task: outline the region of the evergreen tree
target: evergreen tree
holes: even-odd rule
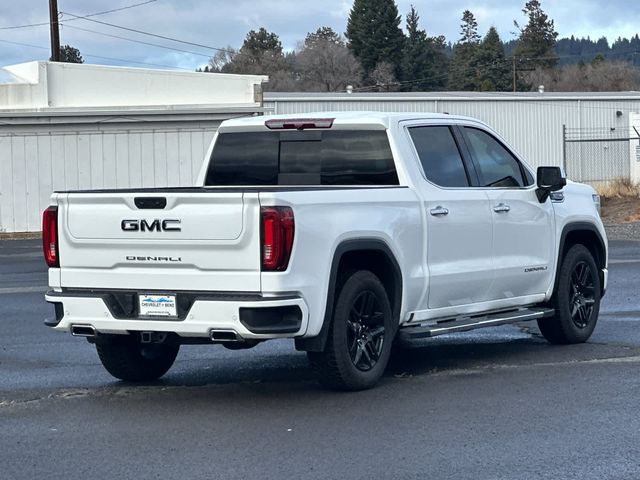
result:
[[[514,20],[515,27],[520,30],[520,34],[517,46],[514,53],[521,69],[526,70],[532,70],[539,67],[544,68],[552,68],[556,66],[558,62],[558,58],[555,52],[556,39],[558,35],[555,30],[554,23],[542,9],[539,0],[529,0],[525,5],[523,12],[528,17],[528,23],[522,30]]]
[[[409,91],[428,90],[434,90],[443,88],[446,82],[447,59],[444,51],[445,47],[444,38],[430,38],[425,31],[419,28],[419,16],[415,8],[412,6],[407,18],[407,33],[403,53],[402,74],[401,78],[404,83],[403,90]]]
[[[478,25],[472,12],[468,10],[464,10],[462,18],[461,31],[462,37],[459,41],[459,43],[468,44],[478,44],[480,41],[480,36],[477,31]]]
[[[244,54],[253,55],[257,56],[265,52],[268,52],[275,55],[282,55],[283,51],[281,43],[277,34],[267,31],[263,26],[257,31],[251,30],[247,35],[242,46],[241,51]]]
[[[464,10],[462,18],[461,31],[462,36],[457,44],[453,47],[453,56],[450,64],[449,75],[449,89],[467,91],[479,90],[476,71],[477,65],[477,59],[480,43],[480,37],[477,31],[477,23],[472,12],[468,10]]]
[[[401,75],[402,52],[404,40],[404,36],[400,26],[401,19],[399,15],[397,6],[394,0],[355,0],[349,16],[346,34],[350,48],[363,67],[365,75],[368,78],[379,63],[388,63],[394,66],[396,77]]]
[[[476,58],[477,70],[477,85],[481,91],[508,91],[513,88],[512,71],[510,65],[510,61],[506,58],[503,44],[495,27],[491,27],[479,47]]]
[[[221,52],[225,55],[228,55],[227,60],[219,70],[225,73],[256,74],[271,75],[288,70],[288,64],[286,60],[280,40],[277,34],[268,31],[264,28],[260,28],[258,31],[252,30],[248,32],[242,46],[238,52]]]
[[[232,48],[218,52],[209,62],[211,72],[219,71],[223,73],[269,75],[269,82],[266,88],[271,91],[286,90],[292,89],[294,82],[292,76],[292,67],[293,60],[290,55],[284,54],[281,42],[277,34],[268,31],[263,27],[257,31],[253,30],[249,31],[240,50],[235,52]]]
[[[81,54],[79,49],[73,47],[68,44],[60,47],[60,62],[69,63],[74,63],[81,64],[85,62]]]
[[[595,68],[599,67],[600,66],[605,63],[606,59],[603,55],[599,53],[591,60],[591,66]]]
[[[341,36],[330,27],[323,26],[317,29],[316,32],[311,32],[307,34],[304,43],[304,48],[314,48],[318,46],[322,46],[328,44],[332,44],[344,46],[345,44]]]
[[[419,29],[419,16],[412,4],[409,14],[406,16],[407,34],[404,47],[403,56],[402,74],[401,79],[404,81],[412,81],[422,78],[428,69],[429,59],[429,52],[427,36],[425,31]]]

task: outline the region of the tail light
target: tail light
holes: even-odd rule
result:
[[[59,266],[58,233],[57,235],[58,226],[57,207],[53,206],[49,206],[43,213],[42,222],[42,234],[44,257],[48,266],[54,268]]]
[[[294,225],[295,225],[293,212],[290,207],[263,207],[261,210],[261,231],[262,253],[262,271],[283,271],[287,269],[292,249],[294,234]]]

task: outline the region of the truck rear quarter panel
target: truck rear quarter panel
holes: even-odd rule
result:
[[[291,260],[287,272],[262,272],[262,293],[268,296],[286,292],[299,293],[308,304],[310,317],[306,337],[316,336],[320,331],[325,312],[332,263],[338,246],[347,240],[373,239],[382,241],[389,247],[402,271],[403,288],[400,320],[418,302],[423,289],[426,275],[423,266],[423,223],[419,200],[414,191],[406,187],[390,187],[368,188],[364,187],[345,190],[325,190],[260,193],[260,206],[292,206],[295,218],[295,236]]]

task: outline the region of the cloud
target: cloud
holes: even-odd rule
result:
[[[214,47],[240,46],[248,30],[262,26],[278,34],[285,48],[292,49],[311,31],[325,25],[344,33],[352,0],[301,1],[297,0],[233,0],[159,0],[151,4],[98,17],[95,19]],[[190,69],[207,64],[207,56],[216,53],[212,49],[162,40],[85,21],[68,22],[69,27],[61,29],[61,42],[70,44],[80,49],[86,60],[93,63],[126,64],[125,60]],[[397,0],[403,20],[413,2],[421,17],[421,26],[431,35],[445,35],[450,42],[458,40],[462,11],[469,9],[476,14],[482,36],[492,26],[496,27],[504,41],[513,38],[513,19],[526,24],[522,11],[525,0],[424,0]],[[633,36],[639,28],[629,13],[637,10],[636,2],[628,0],[610,0],[606,4],[601,0],[542,0],[542,6],[554,21],[560,36],[590,36],[595,39],[605,34],[611,41],[620,36]],[[47,58],[49,47],[48,26],[0,31],[0,40],[39,46],[35,48],[0,42],[0,65]],[[41,0],[26,0],[14,2],[4,0],[0,13],[0,27],[48,21],[47,4]],[[60,10],[80,15],[106,10],[104,0],[60,0]],[[182,53],[73,29],[72,26],[169,46],[195,53]],[[132,4],[140,0],[113,0],[107,8],[115,8]],[[120,60],[98,59],[92,54]]]

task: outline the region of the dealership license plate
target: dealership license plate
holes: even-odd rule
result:
[[[146,316],[169,317],[177,317],[176,299],[176,295],[160,294],[155,294],[151,295],[147,294],[139,294],[139,316]]]

